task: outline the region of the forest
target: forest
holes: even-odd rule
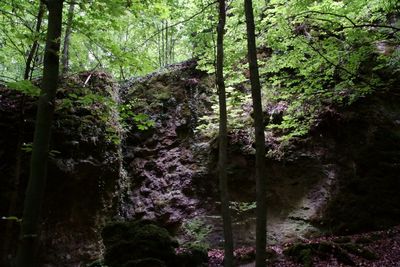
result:
[[[367,266],[400,267],[400,2],[396,0],[0,0],[0,267],[234,267]]]

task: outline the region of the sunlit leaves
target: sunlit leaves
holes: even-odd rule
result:
[[[41,90],[30,81],[26,80],[20,80],[22,81],[13,82],[9,82],[7,85],[9,88],[20,92],[26,95],[31,96],[39,96]]]

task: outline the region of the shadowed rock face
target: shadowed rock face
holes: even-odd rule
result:
[[[398,118],[400,111],[395,104],[399,97],[394,93],[388,92],[381,95],[369,96],[346,108],[327,109],[307,138],[293,140],[278,158],[270,157],[267,162],[268,177],[269,239],[271,243],[306,237],[326,230],[336,232],[347,232],[377,228],[383,225],[392,225],[400,221],[396,210],[397,200],[396,193],[399,188],[396,178],[396,161]],[[212,83],[207,76],[195,71],[193,66],[184,65],[170,73],[155,74],[127,85],[123,95],[124,102],[133,98],[146,99],[145,104],[138,108],[138,112],[146,112],[156,121],[157,127],[145,133],[128,133],[124,149],[125,167],[134,186],[123,209],[127,218],[144,218],[155,219],[175,230],[178,224],[193,217],[201,218],[215,227],[208,240],[214,245],[220,245],[222,232],[219,214],[217,172],[217,142],[193,132],[197,117],[210,113],[208,99],[211,93]],[[254,201],[255,191],[253,144],[246,130],[233,132],[230,136],[229,163],[230,194],[237,205],[233,211],[235,239],[238,245],[249,245],[254,243],[255,218],[253,209],[247,204]],[[271,117],[286,110],[282,102],[276,107],[270,107],[268,111]],[[272,137],[267,144],[269,148],[276,148]],[[383,207],[378,204],[381,198],[386,198],[387,204]],[[358,193],[356,186],[363,188],[365,195]]]
[[[122,219],[150,219],[183,236],[179,228],[183,222],[198,218],[214,227],[207,240],[214,246],[220,245],[222,236],[217,177],[217,139],[204,137],[194,130],[204,115],[210,114],[213,78],[196,70],[194,61],[174,66],[166,72],[128,81],[118,87],[105,73],[95,73],[87,86],[92,90],[124,103],[131,103],[135,113],[146,113],[156,125],[142,132],[132,120],[127,122],[133,127],[123,135],[121,146],[110,141],[107,132],[109,121],[117,123],[114,119],[103,121],[96,117],[88,110],[73,107],[58,113],[54,127],[53,149],[61,152],[50,160],[48,185],[44,213],[42,248],[42,261],[49,266],[74,266],[92,261],[101,255],[103,250],[99,230],[106,220],[115,217]],[[270,243],[308,237],[321,231],[338,232],[352,232],[389,226],[400,222],[399,166],[400,112],[399,99],[396,89],[366,97],[346,108],[332,108],[321,114],[318,122],[306,138],[293,140],[277,157],[272,156],[267,159],[268,181],[268,226]],[[230,193],[234,202],[234,237],[237,245],[253,245],[255,237],[255,218],[252,203],[255,199],[255,180],[253,143],[247,131],[243,129],[230,133],[229,164]],[[19,113],[21,96],[0,88],[0,177],[2,182],[0,216],[8,213],[13,183],[18,126],[15,122]],[[23,143],[31,142],[34,112],[33,100],[26,101]],[[29,153],[22,156],[21,180],[17,191],[23,195],[28,173]],[[65,82],[60,97],[67,93],[68,88],[81,88],[89,73],[84,74],[72,81]],[[285,110],[285,104],[280,104],[265,111],[277,122]],[[268,138],[268,148],[275,149],[277,145],[273,138]],[[17,201],[16,215],[20,217],[21,197]],[[5,222],[1,221],[0,236],[4,236]],[[16,240],[17,226],[13,225],[12,231]]]
[[[101,256],[102,247],[101,238],[99,232],[106,219],[115,213],[116,193],[120,174],[121,162],[119,146],[109,141],[105,130],[108,126],[90,112],[91,107],[83,108],[76,104],[66,108],[62,108],[61,100],[58,100],[55,121],[53,125],[52,152],[50,156],[46,193],[43,209],[42,232],[40,248],[40,266],[78,266],[83,262],[90,262]],[[19,133],[23,133],[21,142],[27,144],[32,143],[34,124],[34,119],[36,112],[35,98],[23,97],[15,92],[0,88],[0,141],[1,145],[0,160],[0,176],[2,185],[7,183],[7,187],[0,186],[1,203],[0,208],[0,217],[9,214],[21,218],[23,199],[29,173],[29,153],[21,152],[21,173],[18,181],[15,180],[16,158],[16,151]],[[116,97],[115,93],[116,86],[110,77],[103,73],[93,73],[90,81],[85,87],[88,91],[95,92],[109,99]],[[5,238],[0,238],[0,243],[2,251],[1,255],[14,254],[18,236],[18,223],[7,226],[5,221],[0,220],[0,237],[6,237],[5,231],[12,234],[7,237],[11,239],[11,243],[3,253]],[[62,83],[58,95],[59,99],[65,98],[69,91],[79,95],[89,73],[83,73]],[[9,211],[13,197],[14,183],[18,183],[15,188],[17,196],[15,206]],[[24,108],[22,127],[17,123],[21,112],[21,104]],[[0,266],[8,266],[9,260],[7,261]]]
[[[181,223],[184,218],[191,217],[203,212],[197,196],[197,190],[194,186],[196,179],[200,179],[204,170],[203,162],[195,156],[195,147],[197,143],[194,133],[198,117],[208,112],[210,88],[212,85],[210,77],[195,70],[195,62],[189,62],[168,73],[155,74],[143,79],[128,82],[123,87],[122,99],[125,103],[134,100],[138,102],[134,112],[148,114],[155,123],[155,127],[144,132],[133,128],[127,135],[123,146],[124,166],[133,185],[122,208],[122,215],[128,218],[140,218],[156,220],[173,230]]]

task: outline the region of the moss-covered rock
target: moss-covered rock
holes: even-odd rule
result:
[[[344,250],[339,246],[333,243],[327,242],[322,242],[320,243],[311,243],[307,244],[301,243],[294,244],[285,250],[284,254],[292,258],[298,262],[304,264],[305,267],[309,267],[313,266],[313,259],[318,257],[322,258],[326,258],[331,255],[336,258],[340,262],[350,266],[354,266],[355,264],[354,262],[345,250]]]
[[[111,267],[132,266],[173,266],[176,261],[175,251],[174,249],[177,245],[177,243],[170,235],[166,229],[160,227],[149,221],[134,221],[132,222],[116,222],[106,225],[102,232],[103,242],[106,247],[106,251],[104,259],[107,266]],[[156,261],[158,265],[154,265]]]
[[[129,261],[122,266],[123,267],[166,267],[167,265],[162,261],[158,259],[152,258],[146,258],[144,259],[137,260],[131,261]]]
[[[377,260],[378,256],[372,251],[366,248],[359,244],[353,243],[350,238],[343,237],[335,239],[333,242],[328,241],[313,243],[297,243],[292,245],[285,250],[284,254],[292,258],[298,262],[304,264],[304,266],[313,266],[313,259],[320,258],[322,259],[332,257],[336,258],[338,262],[345,264],[349,266],[354,266],[355,264],[352,258],[355,256],[370,261]]]
[[[186,249],[180,253],[179,252],[178,259],[179,266],[184,267],[193,267],[208,266],[208,251],[202,246],[191,246],[190,248]]]

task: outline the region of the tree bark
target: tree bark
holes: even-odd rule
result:
[[[75,2],[72,1],[69,6],[67,23],[66,27],[64,40],[63,45],[62,57],[61,61],[62,67],[62,75],[65,75],[69,70],[69,49],[71,37],[72,30],[73,16],[74,16]]]
[[[17,125],[18,133],[15,162],[14,178],[8,213],[10,217],[16,214],[17,207],[18,191],[19,186],[20,182],[22,159],[23,154],[21,149],[23,144],[24,132],[24,128],[25,96],[22,96],[19,107],[20,111],[19,117]],[[40,1],[38,9],[38,13],[36,19],[35,32],[35,36],[26,61],[24,75],[24,80],[31,80],[32,76],[31,74],[34,68],[33,61],[38,49],[39,45],[38,35],[40,34],[45,8],[44,4]],[[10,246],[12,239],[12,232],[14,221],[7,221],[2,252],[3,250],[2,261],[4,265],[8,265],[8,254],[10,251]]]
[[[244,0],[247,31],[248,57],[253,106],[254,116],[254,122],[256,145],[256,195],[257,207],[256,211],[257,215],[256,228],[256,267],[265,266],[266,256],[266,237],[267,233],[266,229],[267,217],[266,192],[265,154],[265,139],[262,107],[261,88],[259,76],[259,70],[257,60],[257,55],[255,33],[255,28],[253,10],[252,0]]]
[[[39,45],[38,35],[37,37],[36,35],[32,45],[27,58],[25,67],[24,76],[24,80],[29,80],[31,71],[32,69],[31,65]],[[44,11],[45,13],[45,8],[44,4],[40,1],[39,7],[36,24],[35,30],[35,34],[39,35],[43,19]]]
[[[48,19],[48,24],[44,63],[42,86],[42,91],[39,98],[38,107],[31,159],[30,176],[25,196],[21,230],[16,262],[18,267],[29,267],[37,265],[35,259],[39,237],[39,225],[46,182],[47,166],[47,162],[54,110],[54,103],[59,77],[59,62],[60,40],[62,28],[62,16],[63,0],[47,0],[46,4],[49,12]]]
[[[161,63],[161,67],[164,67],[165,65],[165,35],[164,20],[162,20],[161,25],[162,25],[161,28],[161,41],[162,45],[161,50],[161,59],[162,57]]]
[[[165,23],[165,45],[166,43],[165,52],[165,65],[168,65],[169,63],[169,35],[168,20],[166,20]]]
[[[156,24],[155,24],[155,25],[157,29],[158,34],[157,37],[157,42],[158,58],[159,66],[161,69],[162,65],[162,61],[161,46],[161,40],[160,29],[157,22]]]
[[[224,266],[229,267],[233,266],[233,245],[232,226],[229,205],[229,199],[227,175],[227,146],[228,142],[227,133],[227,119],[226,96],[224,78],[223,70],[224,64],[224,49],[223,45],[224,39],[224,34],[226,18],[226,11],[225,0],[219,0],[219,21],[217,29],[217,50],[216,73],[216,82],[218,87],[219,97],[219,109],[220,113],[219,130],[219,158],[218,163],[219,179],[219,183],[221,202],[221,209],[223,222],[224,240],[224,249],[225,253],[224,258]]]

